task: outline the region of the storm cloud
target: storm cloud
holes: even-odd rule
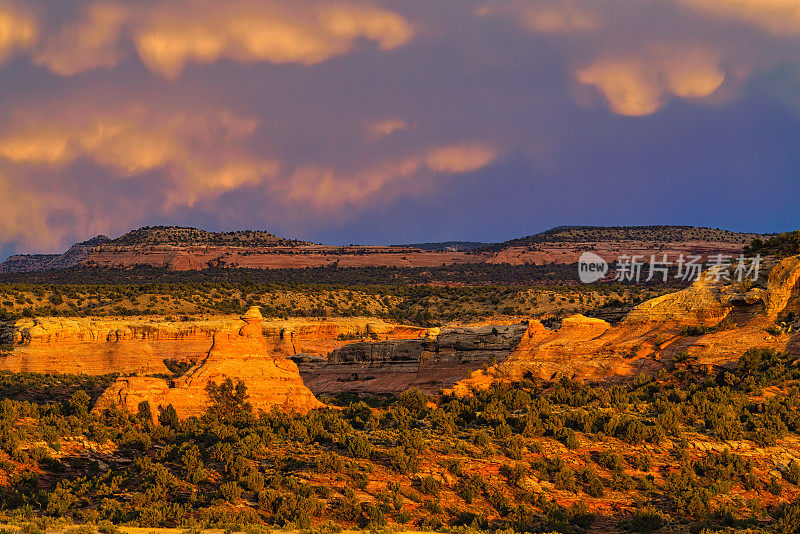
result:
[[[0,3],[0,253],[61,250],[71,242],[101,233],[115,235],[144,224],[185,224],[217,229],[262,228],[287,236],[334,243],[426,241],[437,239],[501,240],[562,224],[694,224],[772,232],[797,226],[799,101],[800,0],[547,0],[472,2],[315,1],[301,2],[179,0],[172,2],[33,1]]]

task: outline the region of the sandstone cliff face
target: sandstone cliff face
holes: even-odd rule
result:
[[[688,355],[697,366],[729,366],[750,347],[767,347],[800,355],[800,333],[790,332],[773,335],[766,330],[778,320],[800,314],[800,256],[785,259],[772,269],[764,287],[745,288],[706,276],[687,289],[644,302],[635,308],[617,325],[613,327],[607,322],[578,315],[566,318],[558,329],[549,330],[537,321],[532,321],[518,346],[506,361],[487,372],[477,371],[455,385],[452,391],[458,394],[468,394],[470,387],[486,387],[495,380],[519,379],[526,376],[551,379],[561,375],[581,380],[622,379],[643,372],[652,372],[672,364],[679,355]],[[687,327],[717,327],[705,332],[701,329],[682,333],[682,328]]]
[[[0,325],[0,342],[12,345],[12,350],[4,357],[0,357],[0,370],[39,372],[106,374],[111,372],[148,374],[168,372],[162,360],[173,359],[187,362],[203,359],[210,349],[215,332],[236,328],[238,321],[234,316],[218,316],[177,322],[159,318],[69,318],[51,317],[19,320]],[[271,352],[290,356],[299,353],[324,355],[354,339],[362,338],[379,339],[412,339],[426,336],[427,329],[388,323],[372,318],[335,318],[324,320],[291,319],[265,321],[261,326]]]
[[[260,410],[267,412],[276,407],[284,411],[304,413],[323,406],[304,385],[296,365],[291,361],[271,351],[261,327],[262,318],[258,308],[253,307],[242,318],[246,324],[237,332],[221,331],[214,334],[213,346],[204,360],[171,383],[163,379],[147,377],[122,377],[106,391],[97,402],[95,410],[103,410],[115,404],[135,412],[140,402],[147,400],[153,409],[171,404],[181,418],[200,415],[206,411],[209,401],[206,388],[209,383],[220,383],[229,378],[235,382],[241,380],[246,384],[251,404],[256,412]]]
[[[114,372],[129,373],[167,373],[163,359],[193,360],[207,353],[214,332],[234,325],[232,318],[226,317],[185,322],[178,322],[155,319],[75,318],[48,317],[15,321],[7,324],[0,335],[5,343],[14,344],[10,353],[0,359],[0,369],[13,371],[105,374]]]

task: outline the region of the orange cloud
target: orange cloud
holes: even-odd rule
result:
[[[656,24],[648,26],[649,20],[641,17],[659,5],[656,0],[646,0],[632,5],[623,1],[599,3],[594,0],[530,0],[488,6],[479,11],[479,15],[498,15],[531,32],[546,35],[558,43],[565,54],[564,62],[571,68],[574,77],[580,84],[593,87],[605,100],[612,111],[625,116],[644,116],[657,112],[672,98],[706,98],[716,93],[727,79],[740,80],[748,69],[746,65],[751,58],[741,56],[741,50],[734,50],[712,40],[707,34],[681,35],[682,29],[665,29]],[[748,3],[752,0],[679,0],[685,2],[717,4]],[[763,0],[767,3],[796,3],[798,0]],[[722,67],[723,62],[733,73],[730,77]],[[638,21],[631,25],[631,19]]]
[[[719,59],[704,51],[698,50],[691,50],[672,58],[667,59],[663,71],[668,87],[674,95],[684,98],[703,98],[716,92],[726,79],[726,73],[721,69]]]
[[[625,115],[635,116],[652,114],[661,107],[663,95],[657,80],[636,60],[622,60],[608,59],[597,61],[576,73],[577,80],[581,83],[595,86],[605,97],[614,112]]]
[[[60,204],[61,198],[49,191],[35,192],[22,187],[14,180],[10,179],[8,175],[0,172],[0,196],[7,199],[14,198],[14,202],[6,202],[0,213],[0,242],[21,241],[22,246],[30,246],[43,247],[49,249],[59,246],[64,235],[47,223],[48,215]],[[70,205],[67,201],[64,205]]]
[[[427,154],[425,161],[428,167],[434,171],[448,174],[452,174],[473,171],[485,166],[497,158],[498,154],[495,149],[486,145],[474,144],[469,144],[465,145],[457,145],[434,149]]]
[[[310,2],[302,5],[275,1],[256,2],[245,0],[234,0],[223,3],[206,0],[177,0],[173,2],[136,5],[103,1],[88,4],[77,19],[41,32],[42,40],[36,45],[37,23],[31,17],[0,7],[0,59],[17,49],[33,48],[33,61],[60,75],[69,76],[101,67],[113,67],[131,50],[135,49],[141,61],[151,69],[169,78],[176,78],[188,63],[209,64],[223,58],[245,63],[256,62],[315,64],[349,52],[359,39],[374,41],[381,50],[391,50],[408,42],[413,36],[413,28],[407,20],[394,12],[361,4],[333,6],[323,2]]]
[[[478,16],[499,16],[507,18],[524,27],[535,32],[548,34],[567,33],[579,33],[596,29],[601,26],[602,18],[592,4],[575,0],[526,0],[522,2],[514,2],[494,3],[479,8],[477,12]]]
[[[594,86],[605,98],[612,110],[619,114],[631,116],[649,115],[661,109],[668,97],[675,96],[685,98],[704,98],[716,92],[725,80],[725,74],[719,65],[719,60],[708,52],[697,50],[674,51],[663,56],[653,55],[643,57],[605,58],[596,60],[586,67],[576,71],[576,78],[580,83]]]
[[[122,30],[130,17],[130,11],[122,5],[101,3],[89,6],[80,22],[66,25],[45,42],[41,49],[36,52],[35,59],[37,64],[45,66],[57,74],[71,76],[84,71],[100,67],[113,67],[122,57],[119,44]]]
[[[776,35],[800,35],[800,3],[796,0],[682,0],[685,4],[716,15],[733,18],[759,26]]]
[[[171,207],[179,205],[190,206],[199,201],[242,186],[255,184],[275,174],[279,166],[275,162],[242,154],[235,144],[251,134],[257,125],[252,119],[238,117],[228,112],[196,111],[190,115],[183,113],[164,114],[154,110],[133,107],[125,110],[97,112],[82,116],[69,115],[50,117],[26,126],[23,133],[10,133],[0,138],[0,158],[17,165],[65,166],[79,159],[88,159],[113,171],[113,176],[128,178],[150,171],[163,170],[172,180],[168,193],[164,195],[164,207]]]
[[[297,170],[284,185],[284,194],[287,200],[332,212],[344,207],[359,208],[378,202],[390,202],[402,196],[420,196],[432,187],[436,175],[453,175],[476,170],[486,166],[498,157],[498,151],[486,145],[474,144],[464,144],[436,148],[398,160],[390,160],[354,173],[342,173],[330,168],[314,166],[304,166]]]
[[[367,138],[369,140],[376,140],[390,135],[395,132],[404,130],[408,127],[408,123],[404,120],[395,118],[391,118],[371,123],[366,126]]]
[[[37,35],[37,28],[35,22],[27,16],[21,13],[13,11],[9,8],[0,7],[0,61],[17,50],[30,47],[35,42]]]
[[[315,6],[292,10],[271,5],[244,3],[229,3],[221,10],[218,4],[181,3],[155,12],[136,32],[136,47],[143,62],[150,68],[170,78],[176,77],[188,62],[206,64],[224,58],[242,62],[298,63],[312,65],[347,52],[359,38],[375,41],[384,50],[396,48],[406,43],[414,35],[411,26],[403,17],[389,11],[359,7],[335,8]]]

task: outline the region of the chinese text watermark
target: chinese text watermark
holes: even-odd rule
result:
[[[705,272],[710,279],[716,282],[741,282],[758,279],[762,259],[760,255],[748,258],[743,255],[736,256],[723,254],[711,254],[704,263],[702,255],[681,255],[671,258],[666,253],[659,255],[621,255],[615,260],[613,281],[626,282],[647,282],[654,281],[667,282],[671,275],[673,279],[688,282],[695,282]],[[584,252],[580,257],[578,263],[579,280],[584,283],[590,283],[602,279],[610,269],[608,263],[598,255],[590,252]]]

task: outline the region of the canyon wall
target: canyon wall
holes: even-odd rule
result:
[[[379,394],[396,394],[413,386],[429,393],[437,393],[440,388],[449,387],[475,369],[505,360],[520,341],[527,328],[525,324],[487,325],[430,329],[424,338],[389,341],[351,343],[332,351],[326,361],[311,358],[300,355],[295,359],[306,384],[317,394],[334,394],[344,392]]]

